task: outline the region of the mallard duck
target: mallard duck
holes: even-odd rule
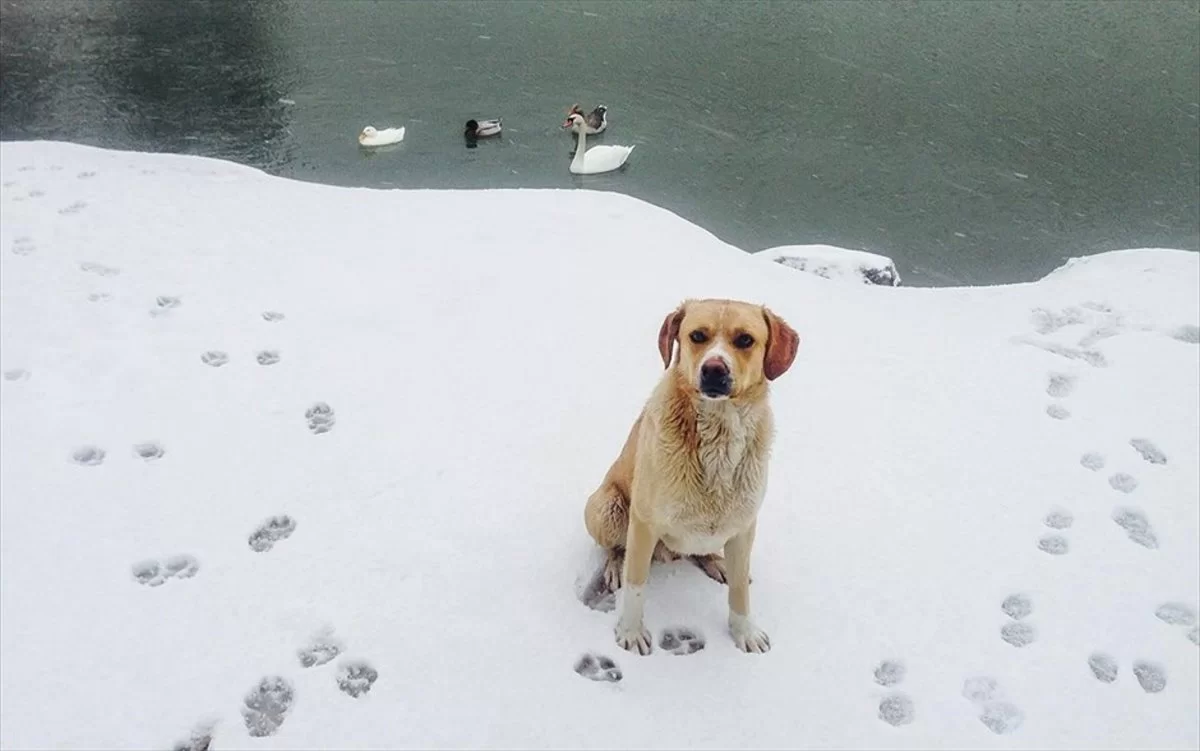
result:
[[[631,146],[607,145],[596,146],[589,150],[585,147],[587,134],[583,115],[579,113],[571,113],[563,124],[564,128],[580,128],[576,150],[568,171],[574,174],[596,174],[616,170],[624,164],[635,147]]]
[[[465,126],[464,135],[471,138],[482,138],[494,136],[500,134],[502,130],[502,118],[497,118],[479,121],[472,119],[467,121]]]
[[[358,140],[361,146],[371,147],[388,145],[401,142],[405,136],[405,127],[380,129],[377,129],[371,126],[367,126],[359,133]]]
[[[607,106],[599,105],[590,114],[586,114],[577,102],[568,111],[568,124],[571,115],[578,114],[583,118],[583,125],[569,125],[564,122],[564,128],[570,128],[574,133],[578,134],[584,131],[590,135],[603,132],[607,126]]]

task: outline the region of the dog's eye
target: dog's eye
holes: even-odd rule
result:
[[[748,349],[754,344],[754,340],[751,335],[744,333],[736,337],[733,341],[734,347],[741,349]]]
[[[692,342],[699,344],[706,342],[708,340],[708,336],[704,332],[699,330],[696,330],[691,333],[689,337]]]

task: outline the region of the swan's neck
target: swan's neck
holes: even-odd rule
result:
[[[582,168],[584,161],[584,157],[586,149],[586,133],[585,135],[586,124],[581,126],[578,136],[577,147],[572,163],[575,168]]]

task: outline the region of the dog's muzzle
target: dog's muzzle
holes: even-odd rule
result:
[[[731,394],[733,382],[729,367],[723,359],[714,356],[705,361],[700,368],[699,389],[704,396],[711,398],[724,398]]]

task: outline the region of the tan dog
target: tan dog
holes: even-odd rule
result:
[[[766,490],[768,456],[773,434],[773,420],[768,401],[768,383],[787,371],[795,358],[799,337],[784,321],[764,307],[730,300],[688,300],[664,319],[659,335],[659,349],[667,370],[633,426],[621,453],[585,507],[585,523],[590,534],[609,554],[605,569],[606,583],[614,591],[624,585],[615,641],[624,648],[645,655],[651,651],[651,637],[643,624],[644,588],[652,558],[665,560],[687,555],[716,580],[729,583],[729,626],[736,645],[744,651],[762,653],[770,649],[769,637],[751,622],[749,606],[749,558],[755,535],[757,514]],[[680,345],[672,366],[676,341]]]

